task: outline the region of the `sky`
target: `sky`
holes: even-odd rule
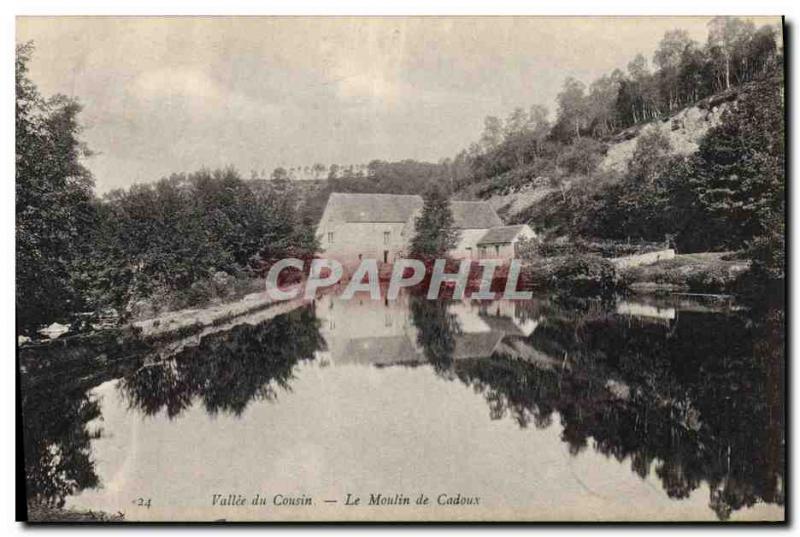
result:
[[[586,83],[616,68],[623,68],[640,51],[650,59],[665,31],[680,27],[693,38],[705,43],[709,17],[655,18],[415,17],[358,18],[262,17],[21,17],[17,19],[17,42],[34,41],[36,48],[29,72],[44,95],[59,93],[75,97],[82,103],[83,138],[95,154],[85,162],[94,175],[98,193],[158,179],[171,173],[233,165],[247,178],[252,170],[269,172],[275,167],[368,163],[372,159],[437,161],[454,155],[480,136],[485,115],[507,116],[514,108],[540,104],[555,112],[555,99],[566,76],[576,77]],[[756,24],[780,22],[776,19],[755,20]]]

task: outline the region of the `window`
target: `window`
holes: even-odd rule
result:
[[[333,232],[328,232],[328,243],[331,244],[333,243]]]
[[[390,238],[390,233],[389,231],[385,231],[383,234],[384,244],[387,245],[389,244]]]
[[[499,245],[495,245],[495,253],[498,257],[500,253],[500,247]]]

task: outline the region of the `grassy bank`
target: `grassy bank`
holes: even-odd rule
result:
[[[749,268],[750,264],[748,260],[735,258],[735,254],[722,252],[706,252],[700,253],[676,255],[673,259],[665,260],[648,265],[623,269],[619,271],[620,286],[636,292],[678,292],[723,293],[733,292],[739,279]]]
[[[616,268],[609,259],[589,254],[574,254],[535,258],[525,262],[522,277],[523,284],[527,289],[545,292],[553,291],[574,294],[600,294],[617,291],[631,291],[639,293],[693,292],[700,293],[734,293],[742,275],[749,269],[750,261],[736,258],[732,253],[701,253],[676,255],[673,259],[659,261],[651,264],[626,268]]]

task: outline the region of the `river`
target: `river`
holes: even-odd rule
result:
[[[331,294],[262,322],[242,322],[182,343],[110,340],[21,351],[25,466],[29,499],[53,506],[124,514],[126,520],[643,520],[781,520],[784,516],[785,445],[783,316],[778,310],[752,311],[733,302],[700,300],[689,297],[593,299],[541,297],[528,301],[465,302],[431,301],[403,294],[397,301],[374,301],[363,295],[348,301]]]

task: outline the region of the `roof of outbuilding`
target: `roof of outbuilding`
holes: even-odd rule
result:
[[[454,348],[452,356],[455,359],[484,358],[492,356],[505,335],[503,332],[493,332],[469,333],[461,334],[454,336]]]
[[[353,223],[383,222],[404,223],[417,211],[423,207],[423,197],[416,195],[353,193],[331,193],[326,208],[330,221]],[[488,202],[482,201],[452,201],[450,205],[454,220],[454,226],[458,229],[486,229],[502,225],[502,221]]]
[[[491,244],[499,244],[510,243],[525,226],[523,223],[522,225],[502,226],[494,227],[488,230],[486,234],[477,242],[478,245]]]

